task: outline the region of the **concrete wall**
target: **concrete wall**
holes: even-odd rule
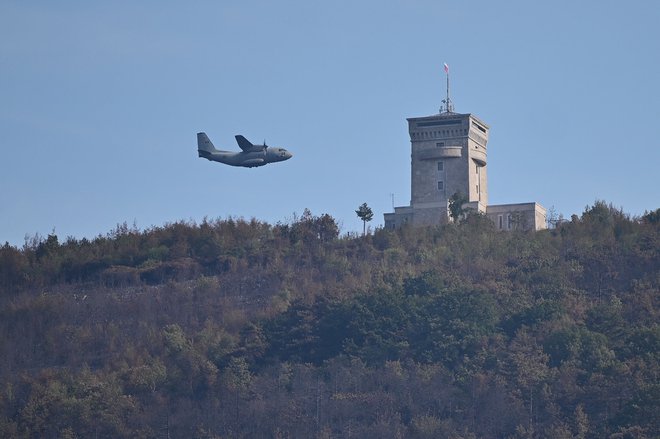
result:
[[[540,230],[546,228],[546,209],[538,203],[532,202],[530,203],[523,203],[499,205],[491,205],[487,207],[486,214],[499,230]]]

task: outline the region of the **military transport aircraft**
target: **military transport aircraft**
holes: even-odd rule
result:
[[[198,155],[212,161],[220,162],[232,166],[255,167],[262,166],[270,163],[283,161],[292,157],[292,154],[283,148],[272,147],[268,147],[264,141],[264,145],[254,145],[241,135],[236,135],[235,138],[242,152],[236,152],[217,150],[204,132],[197,133],[198,151]]]

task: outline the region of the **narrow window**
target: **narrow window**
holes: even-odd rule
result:
[[[438,181],[437,186],[438,184],[438,190],[440,191],[444,191],[444,182],[442,181]]]
[[[498,225],[500,230],[504,229],[503,228],[503,215],[499,214],[501,215],[498,215]]]
[[[437,161],[437,165],[438,171],[443,171],[444,169],[444,165],[443,161],[439,161],[438,163]]]
[[[444,147],[445,143],[444,145],[444,142],[440,142],[436,143],[436,146],[439,147]]]

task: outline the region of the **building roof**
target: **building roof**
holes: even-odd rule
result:
[[[489,128],[489,125],[485,123],[478,117],[471,113],[441,112],[443,113],[439,113],[427,116],[415,117],[407,118],[408,122],[409,121],[430,120],[442,118],[450,118],[459,117],[461,118],[470,117],[476,120],[480,124],[486,128]]]

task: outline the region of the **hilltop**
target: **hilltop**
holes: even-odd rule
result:
[[[124,224],[96,239],[33,238],[21,249],[6,244],[0,248],[0,437],[184,437],[217,438],[263,437],[374,438],[400,437],[423,438],[648,438],[660,436],[660,333],[658,304],[660,287],[660,209],[636,219],[600,201],[555,228],[538,232],[499,232],[487,218],[473,214],[459,224],[423,228],[379,229],[365,236],[341,236],[336,220],[327,214],[317,216],[308,211],[289,223],[271,225],[257,220],[223,219],[173,223],[141,231]]]

